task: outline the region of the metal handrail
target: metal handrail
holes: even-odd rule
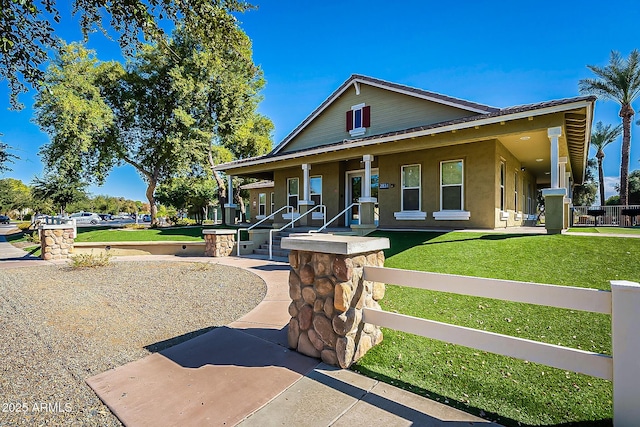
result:
[[[360,202],[354,202],[342,211],[335,216],[329,221],[325,223],[322,227],[317,230],[311,230],[307,233],[319,233],[323,231],[325,229],[334,221],[344,214],[350,209],[355,206],[360,206]],[[360,224],[360,214],[358,217],[358,224]]]
[[[326,221],[326,205],[316,205],[311,209],[303,214],[292,220],[290,222],[278,229],[271,229],[269,232],[269,260],[273,260],[272,251],[272,247],[273,233],[281,231],[286,228],[292,225],[297,221],[310,214],[319,208],[323,212],[323,217]]]
[[[280,208],[276,211],[272,213],[258,222],[245,229],[238,229],[237,232],[237,256],[240,256],[240,234],[242,230],[249,231],[266,221],[273,218],[274,216],[286,208],[288,212],[293,212],[293,207],[287,205]]]

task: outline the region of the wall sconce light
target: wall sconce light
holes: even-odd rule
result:
[[[521,167],[521,171],[524,172],[526,171],[526,168],[525,167]]]

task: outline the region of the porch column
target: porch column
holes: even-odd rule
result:
[[[559,234],[566,228],[565,223],[565,197],[567,193],[567,188],[560,188],[559,176],[560,170],[559,147],[559,140],[562,131],[561,127],[548,128],[548,136],[551,144],[550,155],[551,164],[550,171],[551,179],[550,188],[542,190],[542,194],[545,200],[545,226],[548,234]],[[564,172],[562,176],[564,180]]]
[[[377,199],[371,196],[371,164],[374,159],[374,155],[363,155],[363,161],[365,169],[365,173],[362,191],[363,196],[359,199],[360,207],[360,225],[352,225],[352,228],[356,229],[361,234],[366,234],[376,228],[375,223],[374,210]]]
[[[236,211],[237,205],[233,203],[233,189],[232,176],[227,174],[227,202],[224,206],[225,210],[225,225],[235,225],[236,215]]]
[[[560,188],[559,183],[559,139],[561,135],[561,127],[548,128],[548,136],[550,140],[551,147],[550,148],[550,156],[551,168],[550,172],[551,176],[551,188],[555,189]]]
[[[313,208],[314,203],[311,199],[310,194],[310,176],[309,172],[311,168],[311,164],[302,164],[303,176],[303,199],[299,201],[299,212],[301,216]],[[312,226],[311,222],[313,213],[308,215],[301,218],[299,222],[301,226]]]

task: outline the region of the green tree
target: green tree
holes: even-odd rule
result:
[[[10,211],[17,210],[21,218],[25,210],[31,207],[31,191],[29,187],[21,181],[13,178],[7,178],[3,179],[0,179],[0,212],[7,215]]]
[[[609,62],[604,68],[593,65],[586,66],[596,75],[596,78],[583,79],[579,81],[579,88],[582,93],[593,94],[603,99],[609,99],[618,102],[621,107],[619,115],[622,119],[623,132],[620,179],[620,201],[622,205],[628,205],[629,167],[629,161],[631,137],[631,120],[635,112],[631,104],[640,96],[640,52],[634,49],[627,59],[623,59],[619,52],[611,51]]]
[[[8,145],[0,141],[0,172],[5,172],[11,169],[6,165],[9,163],[13,163],[13,160],[19,158],[8,151],[12,148]],[[0,136],[2,136],[1,132]]]
[[[83,172],[90,171],[91,179],[101,185],[110,170],[117,161],[115,154],[107,147],[108,133],[114,122],[114,115],[110,107],[104,100],[100,91],[100,85],[106,82],[117,81],[125,72],[117,62],[100,63],[93,52],[76,43],[65,45],[47,70],[43,84],[35,99],[33,121],[46,133],[50,136],[50,141],[41,148],[40,153],[47,168],[79,180]]]
[[[591,145],[596,151],[596,158],[598,163],[599,191],[601,205],[604,205],[605,198],[604,183],[603,160],[605,156],[603,149],[608,145],[615,141],[622,132],[622,125],[618,125],[613,128],[611,124],[605,125],[600,121],[598,121],[591,135]]]
[[[574,186],[573,193],[573,204],[576,206],[590,206],[595,202],[597,190],[597,186],[595,180],[594,172],[597,167],[596,159],[593,158],[588,160],[587,168],[585,172],[585,177],[583,184]]]
[[[103,21],[109,20],[108,28],[116,32],[125,54],[129,54],[141,45],[143,40],[164,43],[165,35],[162,26],[167,20],[177,24],[180,20],[191,33],[210,34],[216,32],[220,26],[217,20],[219,11],[244,11],[253,6],[241,0],[128,0],[107,2],[99,0],[74,0],[72,4],[73,13],[79,17],[80,26],[86,40],[89,34],[97,29],[107,34]],[[69,24],[62,21],[55,0],[0,0],[0,80],[6,79],[10,88],[10,98],[13,108],[21,108],[17,95],[27,90],[26,84],[38,87],[44,76],[42,67],[49,59],[49,52],[57,53],[62,47],[60,40],[55,34],[56,26]]]
[[[42,179],[35,177],[32,183],[32,193],[34,198],[41,201],[50,201],[57,208],[60,214],[65,214],[67,206],[71,203],[88,198],[85,190],[87,184],[76,180],[69,179],[61,174],[56,174],[52,173],[45,175]]]
[[[216,196],[216,190],[214,181],[206,177],[180,177],[172,180],[159,186],[156,195],[156,199],[164,205],[176,208],[179,213],[188,213],[192,215],[200,222],[208,217],[208,208],[212,203]]]

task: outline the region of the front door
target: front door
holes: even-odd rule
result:
[[[355,171],[347,172],[346,186],[345,209],[350,205],[358,202],[363,195],[363,187],[365,179],[365,172],[361,170],[359,171]],[[347,211],[345,221],[347,225],[358,224],[359,222],[359,206],[356,205]],[[373,168],[371,176],[371,197],[378,198],[378,170]],[[378,217],[377,213],[378,205],[376,202],[375,209],[375,224],[378,225]]]

